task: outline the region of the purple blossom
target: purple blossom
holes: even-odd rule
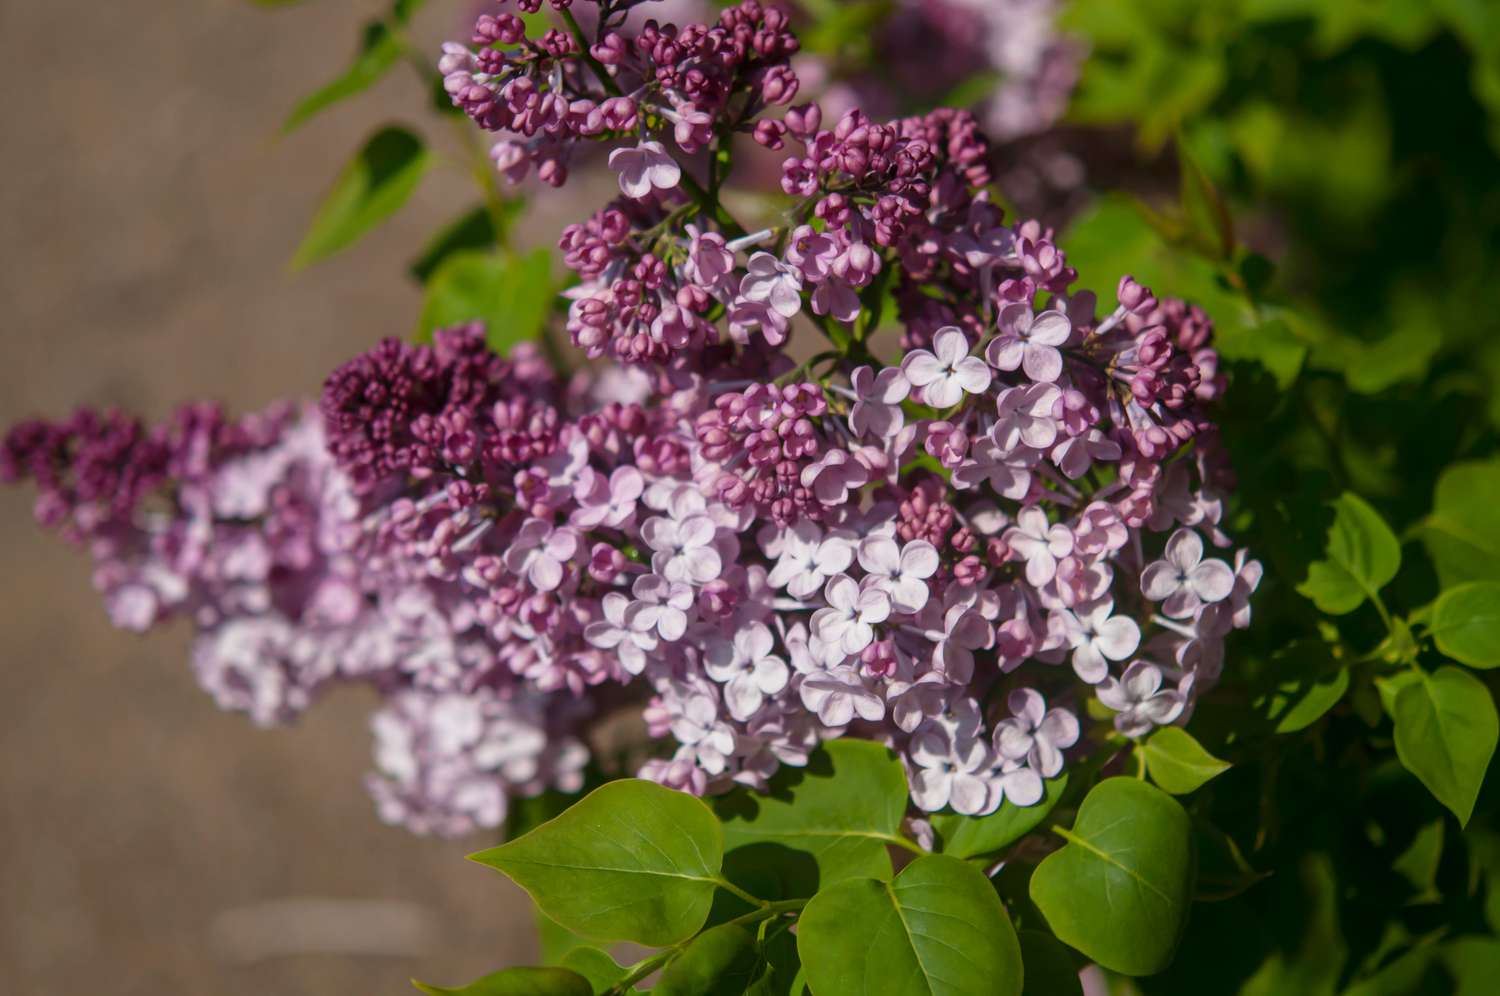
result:
[[[992,373],[983,360],[969,355],[969,343],[963,332],[954,326],[938,330],[933,342],[933,351],[922,349],[909,352],[903,361],[901,369],[907,380],[921,390],[924,403],[936,408],[948,408],[958,403],[967,394],[982,394],[991,385]]]

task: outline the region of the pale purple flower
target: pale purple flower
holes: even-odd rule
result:
[[[717,529],[713,519],[702,513],[679,519],[659,516],[648,519],[642,525],[641,536],[653,551],[652,568],[668,581],[701,584],[718,578],[723,566],[721,557],[714,544]]]
[[[524,522],[505,555],[505,566],[514,574],[525,577],[538,591],[552,591],[559,587],[565,575],[565,564],[575,556],[580,548],[580,538],[577,532],[568,528],[554,529],[552,525],[542,520],[533,518]]]
[[[1218,602],[1228,597],[1235,586],[1235,573],[1225,562],[1215,559],[1204,560],[1202,539],[1192,530],[1184,528],[1175,531],[1167,543],[1163,559],[1147,565],[1141,576],[1141,588],[1147,599],[1163,602],[1162,613],[1173,618],[1184,618],[1192,615],[1201,604]]]
[[[747,266],[747,272],[741,281],[739,291],[742,298],[752,303],[764,305],[785,320],[794,317],[801,311],[802,276],[799,268],[780,260],[772,254],[763,251],[752,254]]]
[[[1060,609],[1052,614],[1049,621],[1067,646],[1073,648],[1072,665],[1079,678],[1090,684],[1097,684],[1108,676],[1108,662],[1125,660],[1135,652],[1140,643],[1140,628],[1133,619],[1122,615],[1112,615],[1114,605],[1110,598],[1092,604]]]
[[[803,705],[817,715],[819,722],[828,727],[838,728],[848,725],[856,717],[869,722],[877,722],[885,717],[885,704],[880,695],[871,689],[854,666],[840,664],[808,675],[801,680],[798,690]]]
[[[973,679],[975,661],[974,651],[991,647],[995,638],[995,629],[982,613],[966,604],[961,603],[949,606],[944,613],[942,634],[936,634],[932,656],[934,670],[951,683],[965,685]]]
[[[1000,370],[1011,371],[1021,368],[1032,381],[1049,383],[1057,380],[1063,369],[1062,356],[1057,347],[1066,343],[1072,331],[1071,323],[1064,313],[1052,309],[1034,315],[1029,304],[1016,302],[1002,309],[999,316],[1000,335],[988,345],[986,356],[990,365]]]
[[[890,438],[899,432],[904,424],[904,414],[899,404],[910,394],[911,385],[900,368],[888,367],[875,374],[870,366],[859,366],[851,374],[851,385],[857,399],[848,417],[849,427],[856,437],[869,433],[882,439]]]
[[[806,598],[820,589],[828,579],[845,571],[853,562],[855,553],[851,537],[833,534],[825,538],[817,525],[806,520],[802,520],[779,536],[779,554],[767,578],[767,583],[776,588],[785,587],[795,598]]]
[[[759,710],[766,697],[777,693],[786,687],[789,677],[787,663],[772,653],[773,637],[767,626],[757,622],[737,631],[732,641],[718,641],[710,645],[704,661],[704,670],[710,678],[724,685],[724,697],[733,718],[743,721]]]
[[[658,141],[645,141],[634,148],[618,148],[611,153],[608,162],[610,167],[618,172],[620,189],[628,197],[638,200],[647,196],[654,190],[670,190],[676,188],[681,179],[681,168]]]
[[[1080,726],[1074,713],[1062,708],[1047,709],[1044,697],[1032,688],[1019,688],[1010,692],[1006,703],[1013,716],[997,724],[993,738],[997,752],[1007,760],[1022,761],[1044,778],[1053,778],[1061,772],[1063,765],[1063,750],[1076,744],[1080,735]]]
[[[850,491],[856,491],[871,481],[870,469],[854,455],[843,449],[828,449],[819,459],[803,468],[800,477],[802,486],[811,490],[819,502],[828,506],[838,506],[848,502]]]
[[[941,562],[936,548],[925,540],[915,540],[902,547],[892,538],[872,535],[861,542],[858,553],[860,565],[873,580],[872,586],[884,591],[890,596],[892,609],[897,612],[917,613],[926,605],[929,595],[927,580],[935,574]]]
[[[1115,712],[1114,725],[1119,732],[1130,737],[1142,737],[1156,726],[1170,724],[1181,715],[1185,706],[1184,696],[1177,690],[1162,690],[1162,672],[1153,664],[1140,660],[1131,663],[1120,679],[1108,678],[1097,687],[1096,694],[1100,702]]]
[[[1030,489],[1032,477],[1029,467],[1036,462],[1034,451],[1003,448],[988,435],[973,442],[967,459],[953,470],[952,478],[954,486],[959,489],[968,489],[986,483],[998,494],[1007,498],[1022,499]]]
[[[852,286],[838,277],[830,277],[815,286],[811,296],[812,311],[818,315],[830,315],[843,323],[852,323],[857,319],[861,308],[859,296]]]
[[[1007,800],[1017,806],[1028,807],[1037,804],[1045,794],[1042,776],[1034,769],[1022,761],[1008,759],[996,752],[990,755],[989,762],[982,775],[990,789],[990,795],[985,808],[979,815],[985,815],[996,810]]]
[[[989,754],[985,741],[977,737],[952,736],[939,725],[929,724],[914,732],[908,752],[912,762],[910,777],[913,801],[924,811],[934,812],[951,805],[957,813],[975,815],[984,811],[990,795],[989,787],[981,775],[987,765]]]
[[[997,406],[998,420],[991,431],[991,437],[1002,450],[1011,451],[1021,444],[1038,449],[1043,449],[1052,445],[1058,434],[1058,425],[1054,414],[1062,395],[1055,386],[1048,384],[1034,384],[1003,390],[998,397]]]
[[[1073,536],[1064,524],[1049,524],[1046,513],[1038,506],[1028,506],[1017,514],[1016,525],[1005,532],[1003,538],[1010,548],[1027,562],[1026,578],[1032,585],[1041,586],[1052,580],[1056,572],[1057,560],[1069,554],[1073,548]]]
[[[1232,609],[1232,623],[1235,628],[1247,628],[1251,620],[1250,597],[1258,587],[1263,575],[1263,568],[1259,560],[1248,560],[1248,551],[1241,549],[1236,552],[1234,564],[1235,583],[1229,597],[1229,601]]]
[[[874,625],[884,622],[890,615],[891,603],[888,593],[873,587],[863,587],[846,575],[837,575],[827,583],[824,594],[829,606],[816,611],[811,618],[811,629],[832,653],[846,656],[859,653],[874,640]]]
[[[685,584],[671,581],[659,575],[649,574],[637,578],[632,588],[635,599],[625,612],[625,623],[630,629],[647,632],[654,630],[663,640],[674,642],[682,638],[687,629],[688,613],[695,601],[693,589]]]
[[[1081,434],[1063,439],[1054,446],[1051,453],[1051,459],[1068,478],[1075,480],[1083,476],[1095,461],[1115,462],[1119,460],[1122,452],[1120,446],[1097,429],[1091,427]]]
[[[612,528],[621,528],[633,520],[639,500],[645,489],[644,478],[635,467],[626,465],[615,469],[607,478],[590,468],[580,477],[579,508],[570,515],[570,524],[586,529],[603,525]]]
[[[933,339],[933,351],[922,349],[912,350],[903,360],[901,368],[910,384],[922,389],[924,403],[942,409],[955,405],[967,394],[981,394],[991,385],[992,373],[983,360],[969,355],[970,346],[966,336],[958,327],[948,326],[938,330]]]
[[[645,669],[648,653],[656,650],[660,643],[654,627],[660,622],[660,613],[637,618],[638,626],[631,626],[627,619],[630,599],[618,592],[607,592],[600,601],[604,619],[591,623],[585,628],[584,637],[590,645],[603,649],[613,649],[625,671],[631,674],[640,674]]]

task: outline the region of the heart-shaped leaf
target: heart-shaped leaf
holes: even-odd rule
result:
[[[515,840],[472,856],[472,860],[496,868],[523,887],[547,916],[582,936],[601,941],[629,940],[650,946],[668,946],[693,935],[705,921],[719,877],[723,854],[722,834],[712,812],[697,798],[644,780],[630,779],[606,783],[556,818]]]
[[[1445,666],[1430,674],[1423,672],[1396,694],[1394,709],[1396,750],[1401,763],[1419,779],[1437,799],[1467,825],[1483,779],[1500,735],[1500,720],[1488,688],[1473,675],[1457,667]]]
[[[812,755],[805,769],[784,768],[772,779],[769,795],[740,791],[717,799],[714,805],[722,820],[726,846],[731,849],[752,845],[775,845],[810,856],[816,865],[816,880],[792,884],[794,893],[782,898],[802,898],[844,879],[857,877],[890,878],[891,868],[886,844],[897,841],[908,798],[907,780],[900,763],[886,746],[844,738],[829,742]]]
[[[975,866],[944,854],[918,857],[890,882],[868,879],[850,879],[820,891],[806,907],[798,925],[797,945],[811,990],[820,996],[966,996],[977,993],[1013,996],[1021,992],[1022,972],[1020,948],[1006,911],[992,885]]]
[[[508,969],[488,975],[465,986],[454,988],[434,986],[414,981],[414,987],[430,996],[593,996],[593,988],[583,976],[567,969],[548,967],[524,967]]]
[[[1316,561],[1309,566],[1307,577],[1296,589],[1314,602],[1322,612],[1337,615],[1352,612],[1367,599],[1375,599],[1379,590],[1395,576],[1400,564],[1400,546],[1396,537],[1377,512],[1356,494],[1345,493],[1333,502],[1334,520],[1328,534],[1324,560]]]
[[[1484,669],[1500,667],[1500,582],[1482,581],[1463,584],[1444,591],[1433,606],[1430,629],[1439,651],[1454,660],[1472,667]]]
[[[1053,809],[1066,789],[1068,774],[1064,772],[1056,778],[1044,780],[1044,795],[1035,805],[1023,807],[1006,800],[994,813],[979,818],[951,813],[937,814],[931,821],[942,842],[942,853],[962,858],[966,858],[993,853],[1010,845],[1035,829]]]
[[[1196,739],[1179,727],[1161,727],[1139,747],[1150,776],[1160,788],[1174,795],[1184,795],[1192,792],[1231,767],[1229,763],[1216,758],[1201,746]]]
[[[1189,817],[1179,804],[1160,790],[1133,778],[1115,777],[1100,782],[1084,800],[1072,830],[1059,832],[1069,844],[1040,862],[1030,881],[1030,896],[1058,938],[1106,968],[1128,975],[1148,975],[1163,970],[1170,962],[1185,925],[1192,890],[1193,868],[1193,839]]]

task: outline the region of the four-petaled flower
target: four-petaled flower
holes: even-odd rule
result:
[[[1228,564],[1216,559],[1203,559],[1203,542],[1194,530],[1183,528],[1173,533],[1165,546],[1164,559],[1148,564],[1141,575],[1142,594],[1153,601],[1163,602],[1162,612],[1170,618],[1184,618],[1192,615],[1201,604],[1218,602],[1230,596],[1235,586],[1235,573]]]
[[[767,583],[776,588],[785,587],[795,598],[805,598],[815,593],[828,579],[845,571],[854,560],[854,547],[850,537],[831,535],[825,538],[817,525],[806,520],[801,520],[779,537],[780,549],[776,562],[767,576]]]
[[[907,354],[900,366],[907,380],[914,386],[922,389],[924,403],[940,409],[955,406],[966,394],[981,394],[991,385],[992,371],[982,359],[968,355],[970,347],[966,336],[958,327],[948,326],[938,330],[933,340],[933,350],[917,349]]]
[[[926,540],[915,540],[901,547],[890,537],[877,536],[867,538],[861,542],[858,553],[860,565],[873,579],[872,586],[884,591],[890,596],[891,606],[896,612],[917,613],[927,604],[929,592],[926,580],[936,573],[940,561],[936,548]]]
[[[1053,613],[1050,619],[1065,643],[1074,649],[1072,663],[1075,671],[1083,681],[1096,685],[1108,676],[1108,662],[1125,660],[1135,652],[1140,642],[1140,631],[1136,621],[1126,616],[1112,616],[1113,600],[1103,599],[1091,605],[1063,608]]]
[[[608,165],[619,173],[619,185],[622,192],[630,198],[639,199],[646,197],[653,189],[664,190],[675,189],[681,180],[681,168],[665,150],[661,143],[654,141],[645,141],[633,148],[618,148],[609,155]]]
[[[1026,578],[1032,585],[1041,586],[1052,580],[1056,572],[1058,559],[1068,555],[1073,549],[1073,534],[1063,524],[1049,524],[1046,513],[1035,505],[1023,509],[1017,514],[1016,525],[1005,532],[1003,538],[1012,550],[1027,561]]]
[[[984,741],[977,737],[952,734],[936,723],[929,723],[918,729],[913,735],[909,753],[915,765],[910,774],[913,801],[923,810],[933,813],[950,805],[958,814],[975,815],[985,811],[991,791],[982,774],[989,760],[989,751]]]
[[[784,262],[773,255],[762,251],[752,255],[748,261],[747,272],[740,282],[740,294],[746,301],[764,305],[782,318],[789,319],[797,315],[801,309],[802,274],[798,267]]]
[[[505,567],[513,573],[525,577],[531,585],[539,591],[552,591],[559,587],[565,575],[565,564],[577,554],[580,548],[580,537],[574,530],[566,528],[556,529],[544,520],[532,518],[524,522],[505,555]]]
[[[855,368],[851,376],[851,385],[857,399],[850,412],[847,423],[856,437],[869,433],[882,439],[890,438],[900,432],[904,424],[904,415],[899,405],[910,394],[911,384],[899,368],[884,368],[877,375],[868,365]]]
[[[637,613],[638,628],[631,626],[626,617],[631,600],[619,592],[607,592],[600,601],[605,619],[591,623],[585,628],[584,637],[593,646],[603,649],[614,649],[622,667],[629,673],[638,675],[645,669],[647,652],[656,650],[660,642],[654,630],[660,614],[648,620]],[[651,627],[644,625],[649,620]]]
[[[890,616],[891,600],[886,592],[872,586],[863,587],[845,574],[829,579],[824,592],[828,606],[816,611],[811,618],[811,630],[823,641],[827,652],[843,657],[859,653],[874,640],[874,625],[884,622]]]
[[[1018,688],[1009,694],[1006,702],[1013,716],[997,724],[994,734],[995,750],[1007,760],[1024,763],[1044,778],[1052,778],[1061,772],[1063,765],[1062,751],[1076,744],[1081,733],[1077,718],[1068,710],[1059,708],[1047,709],[1043,696],[1032,688]]]
[[[642,537],[655,552],[652,559],[653,569],[669,581],[702,584],[717,578],[722,570],[722,559],[714,546],[716,524],[706,515],[692,515],[681,519],[658,516],[644,521],[641,531]]]
[[[1063,358],[1057,347],[1065,344],[1073,329],[1068,318],[1062,311],[1050,310],[1035,315],[1027,303],[1015,303],[1002,309],[999,318],[1001,333],[987,348],[986,357],[991,365],[999,370],[1012,371],[1020,367],[1032,381],[1049,383],[1056,381],[1063,371]]]
[[[724,685],[724,697],[733,718],[744,721],[758,711],[768,695],[773,695],[784,689],[790,676],[786,662],[772,653],[773,641],[771,632],[764,624],[756,622],[736,632],[732,642],[718,641],[710,645],[704,661],[704,669],[710,678]]]
[[[1114,727],[1121,733],[1130,737],[1139,737],[1149,732],[1153,727],[1170,724],[1182,714],[1185,704],[1184,697],[1176,690],[1162,690],[1162,673],[1157,666],[1141,659],[1131,663],[1119,679],[1108,678],[1097,687],[1096,694],[1100,702],[1117,713],[1114,719]]]

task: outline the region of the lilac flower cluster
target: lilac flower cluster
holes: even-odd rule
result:
[[[524,346],[500,358],[476,326],[441,330],[429,345],[385,341],[331,373],[317,414],[290,407],[235,424],[195,407],[154,433],[115,415],[17,427],[6,441],[0,473],[40,484],[39,516],[92,548],[114,618],[135,627],[181,612],[199,628],[194,666],[219,703],[267,722],[289,719],[335,679],[369,682],[384,694],[371,787],[384,817],[427,833],[499,825],[509,796],[580,786],[590,721],[623,708],[640,709],[647,732],[664,743],[640,774],[696,794],[764,784],[781,765],[802,765],[819,742],[849,733],[887,742],[905,762],[917,808],[975,814],[1035,803],[1072,757],[1186,718],[1223,669],[1225,635],[1247,624],[1260,569],[1220,528],[1233,482],[1206,407],[1223,391],[1207,315],[1122,277],[1102,309],[1042,225],[1007,221],[987,197],[986,143],[971,115],[947,110],[881,125],[852,110],[826,129],[816,103],[751,122],[797,89],[784,64],[797,45],[780,13],[747,1],[712,25],[646,26],[628,40],[614,26],[622,5],[601,4],[595,43],[553,31],[532,40],[509,14],[481,17],[474,50],[448,47],[449,93],[484,126],[517,132],[528,149],[560,149],[580,137],[610,139],[622,197],[562,234],[564,258],[578,274],[566,326],[575,345],[596,363],[565,379]],[[737,131],[787,151],[781,183],[794,202],[777,226],[746,235],[685,157],[706,144],[718,165]],[[901,328],[900,355],[883,362],[879,323],[893,312]],[[594,128],[609,100],[628,100],[629,115]],[[789,351],[820,331],[822,351]]]

